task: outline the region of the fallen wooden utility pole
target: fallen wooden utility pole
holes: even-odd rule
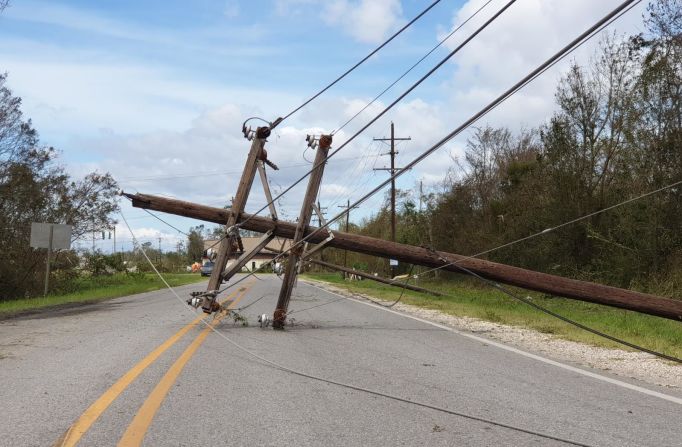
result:
[[[327,246],[380,257],[396,259],[408,263],[432,267],[442,267],[446,270],[461,273],[459,265],[487,279],[526,289],[639,312],[682,322],[682,300],[669,299],[643,293],[598,284],[561,277],[470,257],[376,239],[364,236],[332,231],[334,237]],[[123,194],[131,199],[134,206],[221,224],[227,221],[230,211],[183,201],[142,194]],[[271,231],[278,237],[293,239],[296,229],[296,224],[242,213],[240,220],[244,229],[264,233]],[[327,238],[327,232],[319,231],[307,241],[311,243],[319,243]],[[317,228],[309,227],[306,235],[316,232]]]
[[[230,279],[224,277],[224,270],[237,245],[239,234],[235,227],[236,223],[246,204],[258,166],[258,161],[262,153],[266,139],[270,134],[270,129],[266,127],[259,127],[254,135],[248,135],[245,131],[245,136],[251,137],[252,143],[241,179],[228,216],[222,223],[226,226],[227,235],[220,242],[213,268],[202,304],[203,312],[212,313],[216,308],[216,293],[224,279]]]
[[[328,153],[332,140],[331,135],[322,135],[319,140],[319,144],[317,144],[313,170],[310,176],[309,181],[293,239],[293,246],[287,260],[287,264],[275,311],[273,317],[273,328],[278,329],[282,329],[286,322],[286,316],[293,288],[297,279],[298,269],[298,264],[304,249],[303,245],[298,244],[306,234],[312,215],[314,202],[317,198],[321,183]]]
[[[306,261],[326,268],[343,272],[352,275],[356,275],[359,277],[394,286],[399,288],[403,288],[422,293],[430,294],[436,296],[443,296],[442,293],[427,289],[407,283],[403,280],[398,281],[376,276],[363,272],[347,268],[316,259],[307,259]]]

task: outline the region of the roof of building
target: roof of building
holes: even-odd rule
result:
[[[291,245],[291,240],[287,239],[275,238],[266,245],[260,252],[260,254],[275,254],[282,250],[287,250]],[[248,251],[254,248],[258,243],[260,239],[259,237],[242,237],[243,246],[245,251]],[[204,240],[204,250],[208,250],[210,248],[217,250],[219,245],[219,239],[211,239],[209,240]]]

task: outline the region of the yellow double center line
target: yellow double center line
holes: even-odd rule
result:
[[[139,362],[116,382],[88,408],[54,445],[56,446],[69,447],[75,446],[92,425],[127,387],[147,368],[154,363],[157,359],[204,319],[207,315],[202,315],[195,319],[160,345]],[[176,364],[183,358],[192,347],[197,345],[185,360],[185,364],[207,336],[210,329],[209,325],[195,340],[181,356],[171,369],[175,368]],[[223,302],[227,301],[238,293],[242,293],[229,305],[230,309],[240,301],[253,284],[253,283],[231,293]],[[211,326],[215,325],[219,319],[211,324]],[[183,364],[178,373],[182,370]],[[201,342],[197,343],[200,338]]]

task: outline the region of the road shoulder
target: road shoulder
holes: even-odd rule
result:
[[[550,357],[556,360],[607,372],[616,376],[632,379],[682,392],[682,366],[665,361],[646,353],[596,347],[581,343],[559,339],[555,336],[524,328],[500,324],[469,317],[459,317],[443,313],[436,310],[426,309],[416,306],[398,303],[392,309],[396,311],[466,332],[494,340],[532,352]],[[305,281],[336,294],[356,299],[382,301],[374,297],[360,293],[352,292],[325,282],[306,278]]]

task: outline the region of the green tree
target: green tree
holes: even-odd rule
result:
[[[196,227],[191,227],[188,234],[187,251],[187,262],[192,263],[201,260],[204,250],[204,225],[200,225]]]
[[[56,163],[57,153],[55,149],[40,144],[39,137],[30,120],[24,119],[21,109],[21,98],[14,96],[6,84],[7,75],[0,75],[0,288],[3,292],[3,298],[8,298],[33,294],[39,289],[42,282],[42,269],[38,268],[45,263],[45,250],[36,250],[29,247],[30,228],[32,222],[47,222],[73,225],[74,239],[95,228],[108,228],[115,223],[110,216],[118,209],[116,196],[117,184],[109,174],[92,173],[80,180],[74,180]]]

